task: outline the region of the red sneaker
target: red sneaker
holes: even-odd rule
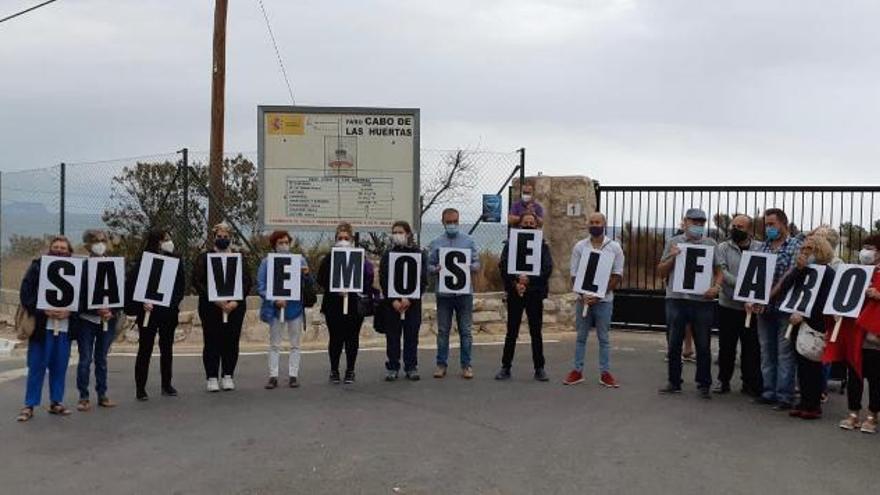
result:
[[[574,385],[583,382],[584,380],[582,372],[575,370],[571,370],[563,381],[563,385]]]
[[[619,388],[619,385],[613,376],[608,372],[603,372],[600,377],[599,383],[604,386],[610,388]]]

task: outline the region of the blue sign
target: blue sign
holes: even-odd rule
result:
[[[487,194],[483,194],[483,207],[482,222],[499,223],[501,222],[502,208],[502,199],[501,195]]]

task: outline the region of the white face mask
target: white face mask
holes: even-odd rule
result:
[[[859,260],[861,264],[867,265],[871,265],[875,264],[876,260],[876,255],[877,251],[870,249],[862,249],[859,253]]]
[[[290,245],[288,244],[278,244],[276,247],[276,252],[281,253],[289,253],[290,251]]]
[[[163,242],[160,244],[160,250],[165,253],[169,253],[167,254],[173,253],[174,249],[174,243],[172,240],[168,240]]]
[[[533,196],[529,194],[523,194],[521,197],[524,202],[529,202],[532,200]]]
[[[94,255],[98,256],[102,256],[106,253],[107,247],[105,242],[99,242],[91,245],[91,251]]]
[[[391,238],[393,243],[398,246],[403,246],[407,244],[407,235],[405,234],[392,234]]]
[[[339,240],[336,242],[336,246],[339,247],[350,247],[351,245],[351,241],[345,240]]]

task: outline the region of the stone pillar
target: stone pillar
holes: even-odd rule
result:
[[[571,291],[571,285],[569,269],[571,250],[577,241],[587,236],[587,216],[596,210],[596,195],[593,181],[585,176],[537,176],[526,178],[535,184],[535,199],[544,207],[544,236],[549,245],[554,262],[554,270],[550,282],[550,293],[564,293]],[[519,198],[519,184],[514,180],[514,197]]]

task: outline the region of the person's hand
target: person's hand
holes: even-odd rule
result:
[[[400,312],[401,312],[401,306],[402,308],[401,300],[395,300],[392,302],[392,306],[395,311]]]
[[[101,308],[96,311],[99,316],[104,320],[108,320],[112,318],[112,311],[106,308]]]
[[[802,315],[794,313],[790,316],[789,320],[790,324],[791,324],[795,326],[800,324],[804,321],[804,317]]]
[[[717,298],[720,291],[720,288],[716,285],[715,285],[711,287],[704,293],[704,298],[711,300]]]
[[[307,266],[303,266],[301,270],[302,272],[302,274],[307,275],[310,273],[310,268]]]
[[[51,315],[50,315],[53,319],[57,319],[61,320],[69,318],[70,311],[66,309],[54,309],[47,311],[47,315],[51,311]]]
[[[402,313],[408,311],[411,306],[411,301],[408,299],[402,299],[401,302],[401,311]]]
[[[880,299],[880,291],[873,287],[869,287],[866,292],[867,297],[873,299]]]
[[[802,269],[806,267],[807,265],[808,258],[807,256],[803,254],[799,254],[796,260],[796,264],[797,268]]]
[[[522,275],[522,274],[518,276],[518,280],[517,283],[525,286],[529,284],[529,279],[527,275]]]
[[[523,297],[526,290],[526,286],[525,285],[521,283],[517,283],[516,286],[516,290],[519,296]]]
[[[585,295],[584,299],[584,303],[589,306],[592,306],[601,301],[598,297],[590,295]]]
[[[143,307],[146,312],[152,312],[154,308],[154,305],[150,303],[144,303]]]
[[[274,303],[275,307],[279,309],[285,308],[287,303],[286,302],[285,300],[276,300]]]
[[[215,301],[214,304],[220,309],[225,311],[226,303],[225,301]]]
[[[681,253],[681,249],[677,245],[673,245],[670,249],[667,258],[667,261],[676,257]]]
[[[237,308],[239,303],[236,301],[228,301],[225,306],[225,309],[227,313],[231,313],[233,311]]]

